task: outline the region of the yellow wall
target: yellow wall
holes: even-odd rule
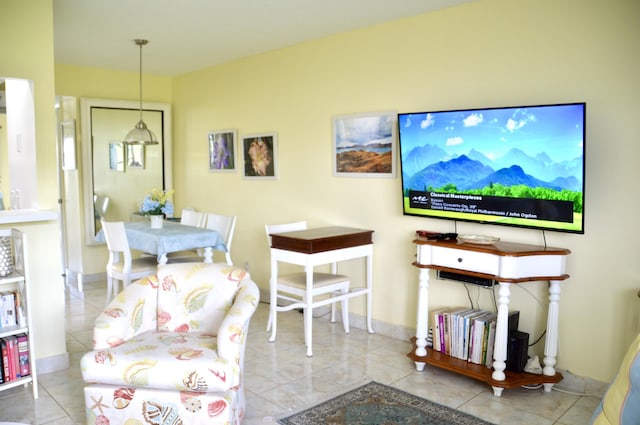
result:
[[[48,0],[3,1],[0,16],[0,58],[0,76],[29,79],[34,82],[35,120],[36,133],[38,200],[40,210],[57,210],[56,126],[54,108],[53,20],[52,1]],[[35,352],[38,359],[66,354],[64,330],[64,292],[59,245],[59,223],[55,221],[12,226],[27,233],[31,266],[31,280],[34,333],[36,340]]]
[[[636,264],[638,251],[632,236],[640,234],[636,217],[640,202],[624,185],[636,181],[635,171],[640,145],[633,123],[638,113],[640,58],[638,54],[640,3],[634,0],[598,1],[483,0],[458,7],[330,37],[177,77],[174,86],[174,136],[184,144],[174,152],[176,200],[201,209],[239,215],[232,256],[237,264],[250,263],[252,274],[263,289],[267,288],[268,258],[263,224],[305,219],[312,225],[337,224],[375,229],[374,316],[376,320],[415,328],[417,271],[410,266],[414,252],[411,240],[415,229],[453,230],[452,222],[402,217],[400,180],[332,177],[331,117],[338,114],[388,110],[407,111],[581,101],[587,101],[586,235],[546,233],[547,244],[572,249],[567,268],[572,277],[563,286],[560,311],[559,367],[583,376],[609,381],[638,326],[639,304],[635,294],[640,285]],[[236,127],[240,135],[257,132],[278,132],[278,181],[249,181],[239,174],[207,173],[207,131]],[[513,287],[513,305],[522,310],[522,328],[538,338],[546,313],[527,291]],[[459,223],[458,232],[490,234],[514,241],[543,244],[541,232]],[[431,307],[467,302],[463,286],[438,281],[431,284]],[[546,297],[544,282],[523,285],[544,304]],[[363,303],[352,301],[353,312],[363,314]],[[361,280],[360,265],[354,264],[355,281]],[[490,305],[486,290],[480,294],[483,303]]]
[[[462,6],[329,37],[173,78],[164,99],[161,92],[143,96],[148,100],[174,102],[174,180],[176,205],[239,216],[232,253],[235,264],[249,263],[253,277],[264,291],[268,286],[268,253],[263,224],[305,219],[313,226],[335,224],[375,229],[374,290],[374,320],[415,329],[417,272],[410,264],[415,253],[411,240],[416,229],[453,231],[453,222],[402,216],[400,179],[333,177],[332,168],[331,118],[340,114],[393,110],[404,112],[441,109],[587,101],[586,235],[546,232],[547,244],[572,249],[567,268],[572,277],[563,284],[560,307],[560,336],[558,366],[581,376],[610,381],[627,346],[639,328],[640,302],[636,296],[640,281],[635,265],[637,253],[634,237],[640,234],[635,212],[640,210],[640,201],[626,188],[634,183],[640,144],[633,124],[640,111],[639,3],[634,0],[616,0],[604,3],[597,0],[481,0]],[[278,180],[244,180],[240,173],[208,173],[207,132],[235,127],[240,135],[261,132],[278,133]],[[135,82],[132,78],[126,91],[119,83],[118,74],[57,65],[56,92],[62,95],[135,98]],[[531,333],[532,340],[540,336],[545,318],[546,284],[540,281],[512,287],[512,306],[521,310],[521,329]],[[507,240],[537,244],[545,242],[540,231],[458,223],[458,233],[493,234]],[[462,285],[431,281],[430,307],[466,303],[467,295]],[[363,262],[353,261],[341,267],[356,284],[363,284]],[[471,290],[486,309],[492,305],[488,291]],[[364,302],[358,299],[350,302],[353,313],[364,314]],[[91,76],[103,75],[99,85],[83,82],[85,71]],[[543,357],[538,345],[531,351]]]

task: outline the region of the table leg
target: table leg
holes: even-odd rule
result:
[[[305,342],[307,350],[306,356],[310,357],[313,355],[312,350],[312,323],[313,317],[312,308],[303,308],[304,324],[304,330]],[[305,304],[311,303],[312,299],[313,277],[313,266],[305,265],[306,277],[306,287]]]
[[[372,282],[373,278],[373,249],[371,245],[371,250],[366,257],[366,283],[368,291],[366,295],[367,303],[367,324],[368,332],[371,334],[375,333],[375,332],[372,326],[372,302],[373,286]]]
[[[556,373],[555,369],[558,340],[558,329],[559,307],[560,291],[561,293],[560,281],[552,280],[549,284],[549,302],[547,322],[547,328],[544,355],[545,353],[544,361],[543,374],[547,376],[554,376]],[[544,385],[545,391],[551,391],[552,384]]]
[[[508,324],[510,293],[510,283],[506,282],[500,282],[499,287],[498,309],[495,335],[494,350],[494,355],[492,379],[499,381],[504,381],[506,377],[505,373],[508,337]]]
[[[418,300],[417,313],[416,340],[416,347],[415,354],[418,356],[423,357],[427,356],[426,345],[428,330],[428,318],[429,314],[428,309],[428,298],[429,276],[429,269],[419,269],[419,276]],[[416,362],[416,367],[418,371],[422,371],[424,367],[424,363],[420,362]]]
[[[267,331],[271,330],[271,335],[269,339],[270,342],[274,342],[276,338],[277,322],[277,314],[276,310],[277,304],[277,288],[278,262],[272,258],[271,261],[270,291],[270,310],[267,327]]]
[[[207,263],[213,263],[213,251],[212,247],[205,247],[204,250],[204,262]]]

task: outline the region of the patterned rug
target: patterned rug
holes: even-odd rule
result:
[[[478,425],[493,425],[474,416],[456,410],[421,398],[389,386],[373,381],[320,404],[279,420],[278,423],[285,425],[318,425],[322,424],[341,425]]]

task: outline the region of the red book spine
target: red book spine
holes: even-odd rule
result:
[[[19,363],[17,353],[17,340],[15,336],[10,336],[12,337],[8,337],[8,355],[10,364],[9,365],[9,369],[11,380],[15,380],[21,377],[20,376]]]

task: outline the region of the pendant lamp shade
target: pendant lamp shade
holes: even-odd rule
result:
[[[128,132],[127,136],[125,138],[124,143],[132,145],[154,145],[159,144],[156,137],[153,132],[148,129],[146,124],[143,120],[142,115],[143,108],[142,107],[142,47],[148,43],[148,40],[141,39],[137,39],[133,41],[139,46],[140,51],[139,60],[140,58],[139,75],[140,105],[140,118],[138,122],[132,130]]]

